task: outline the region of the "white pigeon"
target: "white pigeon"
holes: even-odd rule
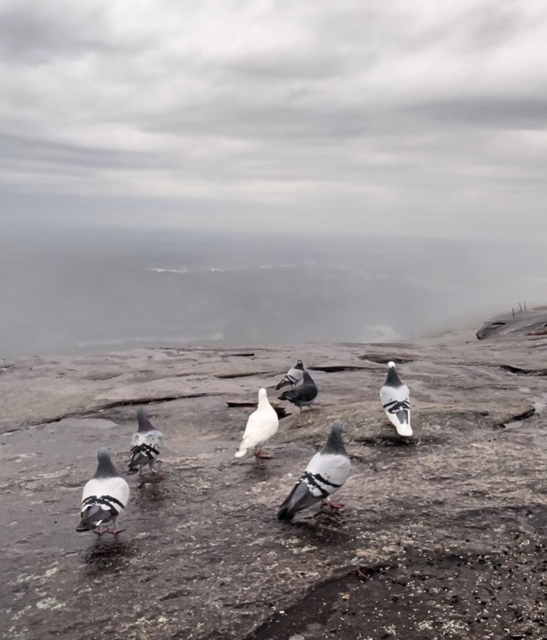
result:
[[[411,437],[413,434],[410,422],[410,407],[409,390],[407,386],[403,384],[399,378],[395,367],[395,363],[391,361],[387,366],[388,372],[386,381],[380,391],[380,397],[382,405],[390,422],[395,426],[398,434],[404,437]]]
[[[278,429],[279,423],[279,419],[277,413],[271,405],[268,399],[266,390],[263,388],[258,391],[258,408],[249,416],[243,438],[238,451],[235,455],[236,459],[246,455],[249,449],[254,448],[254,454],[256,458],[266,458],[270,457],[263,452],[261,447],[274,436]]]
[[[279,509],[277,515],[280,520],[291,520],[297,512],[307,508],[320,501],[336,509],[342,508],[343,504],[330,500],[330,496],[341,488],[349,476],[351,464],[343,443],[342,434],[343,425],[341,421],[335,421],[332,426],[328,440],[324,448],[312,457],[304,473],[301,477]]]
[[[138,423],[138,430],[133,436],[131,442],[130,457],[128,474],[132,475],[138,472],[142,472],[143,468],[148,465],[150,471],[154,472],[153,466],[160,454],[164,438],[163,433],[154,427],[143,409],[139,409],[137,413]]]
[[[93,478],[87,482],[83,490],[81,506],[81,521],[76,530],[80,532],[92,530],[99,535],[107,532],[117,535],[126,529],[118,529],[118,517],[124,511],[128,501],[130,492],[128,483],[120,475],[116,469],[106,448],[100,448],[97,454],[98,464],[97,470]],[[112,529],[107,528],[103,530],[103,526],[110,523],[114,525]]]
[[[291,368],[274,389],[279,390],[284,386],[289,385],[293,388],[303,379],[305,368],[302,361],[298,360],[295,366]]]

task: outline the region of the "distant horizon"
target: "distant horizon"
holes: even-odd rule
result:
[[[0,238],[0,296],[6,303],[0,316],[0,357],[51,354],[101,353],[116,344],[116,350],[144,345],[189,344],[213,344],[224,346],[295,344],[306,342],[373,342],[418,337],[488,311],[508,310],[519,301],[543,303],[547,264],[544,246],[494,241],[389,237],[331,237],[262,232],[111,229],[95,226],[88,230],[49,226],[4,233]]]
[[[150,227],[118,222],[109,224],[105,222],[80,221],[72,224],[49,219],[45,220],[38,219],[26,222],[20,218],[12,218],[8,223],[0,218],[0,243],[4,235],[11,233],[22,237],[45,232],[62,235],[88,233],[112,233],[133,235],[188,234],[204,236],[227,236],[235,238],[250,237],[262,238],[267,237],[274,237],[292,242],[306,241],[310,240],[315,243],[327,243],[331,240],[339,242],[356,242],[369,239],[411,241],[435,241],[470,245],[509,246],[516,244],[522,246],[544,246],[544,241],[536,234],[530,237],[502,238],[488,235],[471,238],[433,234],[392,234],[385,232],[332,232],[327,234],[320,232],[290,231],[279,229],[263,229],[251,227],[245,229],[215,228],[194,226],[170,225]]]

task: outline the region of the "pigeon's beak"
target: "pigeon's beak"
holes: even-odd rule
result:
[[[404,437],[412,437],[413,433],[412,428],[407,424],[401,424],[397,426],[396,425],[397,432],[399,436]]]

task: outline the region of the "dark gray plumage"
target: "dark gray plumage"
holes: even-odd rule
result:
[[[305,406],[310,406],[318,395],[318,389],[310,374],[306,371],[304,371],[302,384],[298,387],[284,392],[279,398],[281,400],[287,400],[301,409]]]

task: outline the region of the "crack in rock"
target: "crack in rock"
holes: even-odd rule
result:
[[[232,379],[248,377],[268,375],[272,375],[272,371],[255,371],[251,372],[226,373],[216,374],[215,377],[219,379]]]
[[[547,376],[547,369],[527,369],[510,365],[500,365],[500,369],[511,373],[517,375],[543,376]]]
[[[394,361],[399,364],[403,364],[413,362],[415,361],[415,357],[401,355],[391,356],[387,356],[371,354],[365,354],[357,357],[361,360],[366,360],[378,364],[386,364],[391,361]]]
[[[17,428],[1,432],[4,434],[25,430],[40,425],[45,425],[57,423],[70,418],[82,418],[111,409],[120,407],[166,403],[182,399],[192,399],[197,398],[219,396],[224,395],[221,393],[197,393],[154,397],[149,397],[127,400],[112,401],[92,406],[85,410],[66,413],[56,417],[47,419],[40,419],[34,420],[30,423],[23,423]]]
[[[510,417],[506,420],[495,425],[494,426],[498,428],[505,428],[509,424],[516,422],[523,421],[532,418],[536,413],[535,407],[531,407],[525,411],[518,414]]]
[[[308,370],[315,371],[319,371],[327,373],[347,372],[356,371],[369,370],[369,368],[365,366],[357,365],[326,365],[324,366],[313,366],[307,367]]]
[[[242,352],[238,353],[222,354],[223,359],[224,358],[229,357],[254,357],[257,355],[253,352],[246,353]]]

